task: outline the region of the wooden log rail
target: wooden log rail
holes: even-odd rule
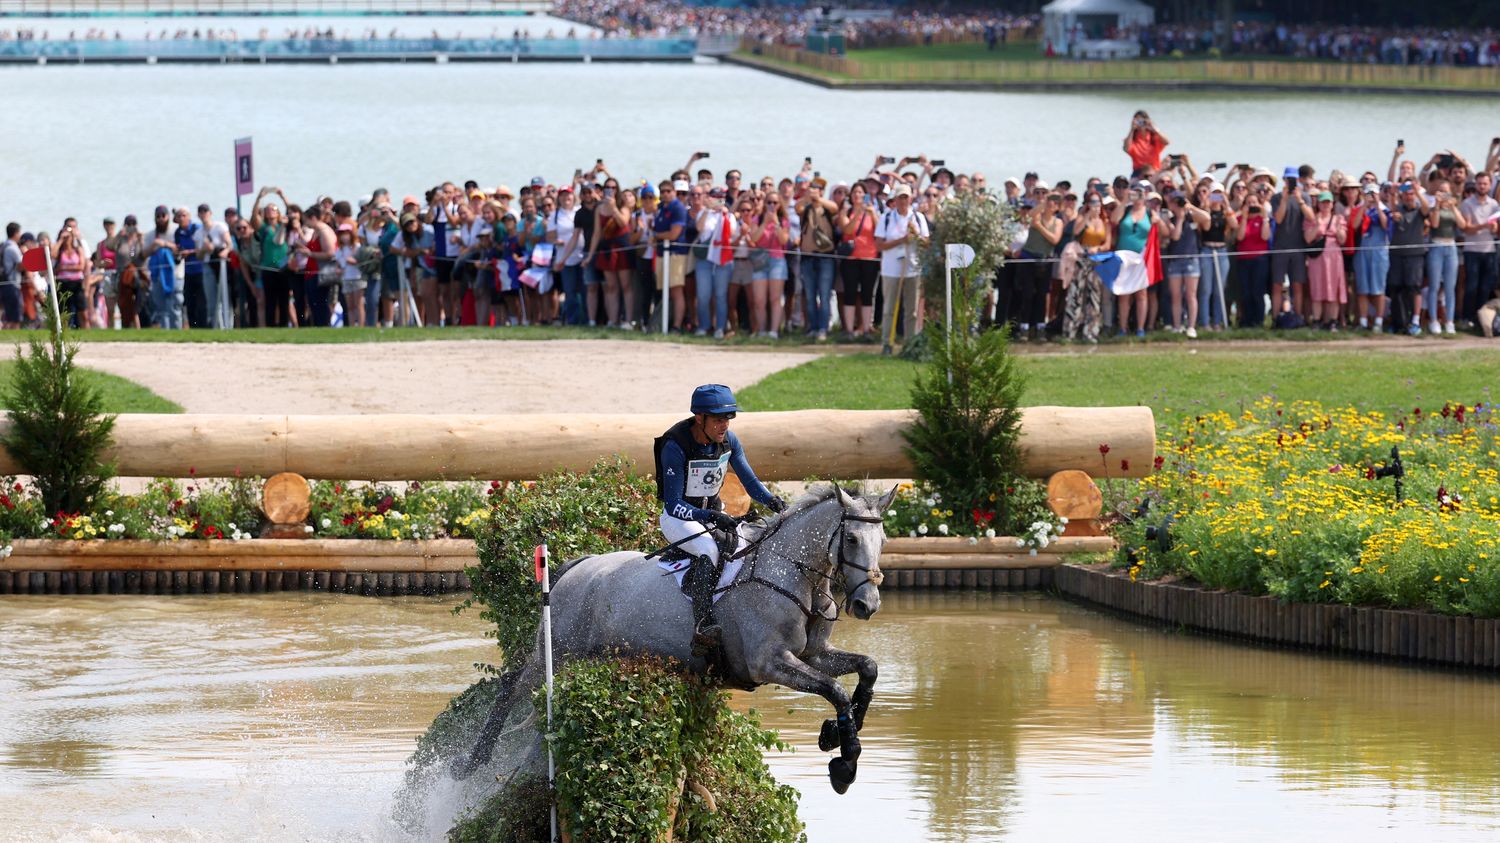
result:
[[[126,540],[72,541],[31,539],[14,541],[12,556],[0,560],[0,572],[125,571],[274,571],[293,572],[328,571],[383,573],[457,573],[478,563],[474,542],[468,539],[437,539],[421,541],[321,539],[188,540],[161,542]],[[920,569],[928,570],[1043,567],[1059,565],[1069,554],[1111,552],[1117,547],[1112,537],[1061,538],[1034,555],[1016,546],[1013,538],[982,539],[972,545],[965,538],[890,538],[882,554],[881,565],[885,570]]]
[[[560,469],[585,470],[604,455],[625,455],[644,471],[651,471],[653,438],[683,416],[679,414],[605,415],[575,414],[487,415],[179,415],[125,414],[118,417],[108,458],[121,476],[209,477],[268,476],[290,471],[311,478],[362,480],[421,480],[438,479],[531,480]],[[814,476],[848,479],[909,478],[913,471],[900,433],[913,419],[912,411],[810,411],[745,413],[733,427],[746,442],[758,475],[767,480],[800,480]],[[1031,477],[1047,477],[1060,470],[1077,469],[1096,477],[1139,477],[1150,473],[1156,448],[1153,412],[1148,407],[1033,407],[1023,410],[1021,445],[1024,471]],[[9,454],[0,449],[0,474],[24,473]]]

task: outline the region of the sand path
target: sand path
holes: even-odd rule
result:
[[[772,373],[814,359],[816,353],[742,352],[722,349],[620,340],[486,341],[480,340],[333,344],[329,345],[103,343],[83,343],[78,364],[130,379],[175,402],[191,413],[271,413],[312,414],[435,413],[658,412],[685,409],[693,386],[713,381],[740,389]]]

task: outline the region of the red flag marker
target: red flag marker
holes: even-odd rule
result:
[[[24,252],[22,258],[22,266],[24,270],[32,272],[43,272],[46,270],[48,255],[48,249],[41,247],[37,247]]]
[[[535,549],[534,556],[535,568],[534,570],[535,578],[538,583],[542,582],[545,563],[545,553],[544,546],[538,545]]]

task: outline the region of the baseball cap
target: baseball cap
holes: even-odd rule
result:
[[[36,239],[34,234],[30,232],[26,232],[21,234],[19,241],[21,243],[35,242]]]
[[[348,232],[352,233],[354,230],[354,226],[350,223],[341,223],[337,228],[337,232]]]
[[[207,203],[200,203],[197,207],[197,213],[204,213],[211,212],[211,206]]]
[[[655,197],[658,195],[655,187],[649,184],[643,184],[640,189],[640,195],[643,197]]]
[[[154,216],[170,216],[170,209],[164,205],[157,205],[154,211]]]
[[[1147,200],[1152,200],[1161,201],[1163,197],[1155,191],[1151,191],[1146,196]]]
[[[892,199],[905,196],[906,197],[912,196],[912,191],[910,186],[902,182],[895,187],[891,194]]]
[[[795,178],[795,183],[804,183],[808,182],[809,178],[806,174],[802,173],[798,173]]]
[[[1038,173],[1034,171],[1029,171],[1025,173],[1024,178],[1029,179],[1039,179]]]
[[[1329,191],[1323,191],[1318,194],[1318,202],[1326,201],[1333,202],[1334,198],[1333,194]]]
[[[721,199],[726,196],[726,192],[725,188],[716,186],[710,189],[709,194],[710,198]]]
[[[401,215],[400,220],[400,224],[403,226],[411,222],[416,222],[418,219],[417,215],[412,213],[406,213]]]
[[[1002,182],[1006,185],[1010,185],[1018,187],[1022,186],[1021,181],[1014,177],[1008,177]]]
[[[678,180],[673,182],[673,187],[676,192],[681,193],[686,193],[690,191],[691,185],[685,180]]]
[[[815,187],[821,189],[826,188],[827,184],[827,180],[820,176],[819,176],[812,179],[810,183],[809,183],[811,187]]]
[[[1299,172],[1297,167],[1292,166],[1284,167],[1283,178],[1294,180],[1299,178]]]
[[[534,176],[530,181],[530,185],[533,187],[544,187],[546,183],[545,179],[540,176]]]
[[[1379,192],[1379,188],[1373,183],[1365,183],[1362,188],[1362,194],[1376,194]]]
[[[127,226],[132,226],[137,225],[137,217],[133,214],[127,214],[123,220],[123,224]]]
[[[412,195],[405,195],[402,200],[402,207],[409,205],[414,205],[420,207],[420,203],[416,196]]]

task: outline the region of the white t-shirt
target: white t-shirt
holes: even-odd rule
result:
[[[566,248],[573,235],[575,228],[575,215],[577,210],[576,206],[566,210],[559,208],[553,211],[546,219],[546,232],[550,240],[555,240],[558,251]],[[575,246],[565,262],[565,266],[576,266],[582,263],[587,244],[581,243]]]
[[[1461,210],[1471,223],[1476,222],[1485,223],[1500,210],[1500,203],[1493,198],[1487,197],[1481,198],[1476,195],[1464,200],[1461,204]],[[1495,252],[1495,239],[1488,227],[1475,232],[1463,234],[1465,252],[1489,254]]]
[[[200,226],[198,231],[194,233],[194,240],[195,246],[201,249],[207,244],[212,251],[230,247],[229,238],[230,236],[228,226],[220,221],[216,221],[207,227]]]
[[[882,214],[875,235],[878,241],[907,236],[909,227],[914,223],[920,237],[929,237],[929,232],[925,218],[912,207],[905,216],[890,208]],[[910,277],[919,274],[918,257],[919,245],[913,242],[896,246],[881,252],[881,275],[895,277]]]

